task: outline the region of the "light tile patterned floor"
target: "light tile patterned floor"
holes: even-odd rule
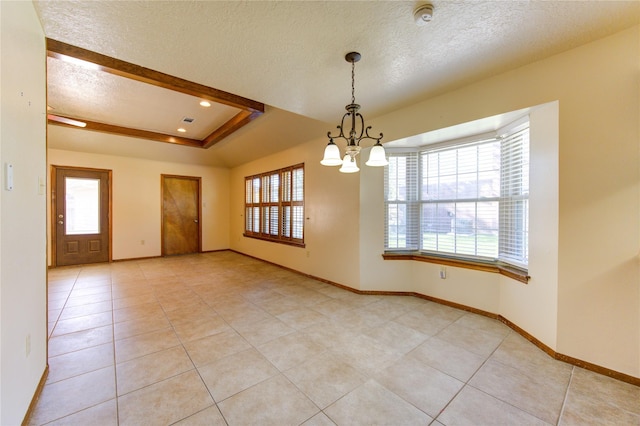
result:
[[[55,269],[49,271],[50,375],[29,423],[33,425],[171,425],[373,425],[451,425],[640,424],[640,388],[555,361],[500,322],[413,297],[359,295],[229,251],[177,257]]]

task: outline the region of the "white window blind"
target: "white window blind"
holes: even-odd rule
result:
[[[448,256],[503,262],[526,268],[528,260],[529,143],[528,122],[502,136],[489,139],[442,144],[435,148],[418,149],[412,152],[389,152],[389,164],[385,169],[385,251],[415,251],[439,253]]]
[[[417,184],[418,156],[417,152],[409,152],[405,153],[396,153],[389,155],[389,165],[385,167],[385,245],[388,249],[403,250],[416,250],[420,247],[418,243],[419,225],[417,216],[418,208],[418,188]]]
[[[449,147],[437,150],[421,152],[421,210],[422,250],[478,257],[496,258],[498,254],[498,228],[499,224],[498,211],[500,184],[500,144],[496,139],[457,147]]]
[[[254,176],[245,177],[245,235],[274,241],[298,244],[303,244],[304,236],[304,164],[294,166]]]
[[[500,245],[499,258],[508,263],[513,263],[519,266],[526,266],[528,262],[528,232],[529,196],[529,133],[528,128],[506,135],[501,142],[502,167],[501,172],[500,203]]]

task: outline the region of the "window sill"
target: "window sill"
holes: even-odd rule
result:
[[[249,238],[257,239],[265,241],[283,244],[298,247],[303,248],[306,246],[304,242],[300,242],[288,240],[279,239],[275,238],[264,237],[259,235],[255,235],[246,233],[243,233],[243,236]]]
[[[415,252],[385,252],[382,256],[384,260],[412,260],[445,265],[494,273],[498,273],[523,283],[527,285],[530,278],[527,271],[513,266],[494,262],[483,262],[457,258],[433,255]]]

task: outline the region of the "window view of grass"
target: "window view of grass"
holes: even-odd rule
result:
[[[436,251],[496,258],[498,254],[498,234],[457,234],[449,233],[445,234],[431,233],[423,233],[422,238],[422,249]]]
[[[498,254],[498,246],[499,242],[497,233],[489,234],[485,233],[473,234],[435,233],[426,232],[422,234],[422,238],[420,250],[428,251],[432,251],[492,258],[497,258]],[[388,233],[389,248],[408,248],[407,241],[405,232],[398,232],[398,228],[390,227]]]

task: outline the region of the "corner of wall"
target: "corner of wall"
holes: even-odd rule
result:
[[[0,155],[3,169],[6,162],[13,165],[14,185],[12,190],[6,190],[4,182],[0,192],[0,324],[0,424],[20,424],[25,416],[46,368],[47,342],[46,276],[46,200],[39,182],[46,178],[46,51],[44,33],[31,2],[0,2],[1,35],[0,90],[2,94],[0,101]]]

